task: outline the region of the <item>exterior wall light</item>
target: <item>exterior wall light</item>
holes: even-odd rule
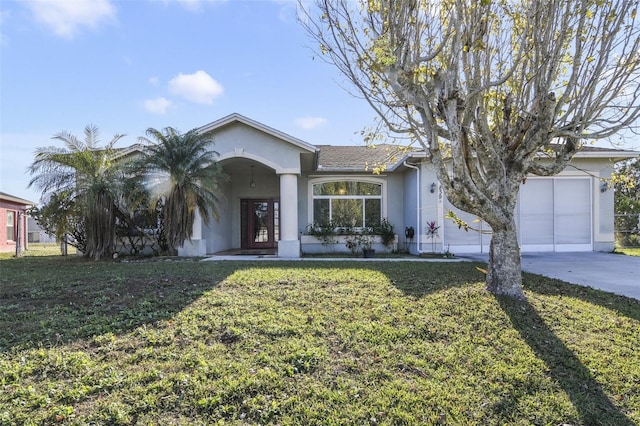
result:
[[[249,184],[250,188],[255,188],[256,186],[256,184],[254,180],[254,167],[252,164],[251,169],[251,180]]]
[[[434,193],[436,189],[436,184],[435,182],[430,185],[430,193]]]
[[[606,182],[602,182],[600,185],[600,192],[603,193],[607,191],[608,189],[608,183]]]

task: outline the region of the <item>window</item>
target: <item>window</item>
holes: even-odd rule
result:
[[[7,236],[6,240],[9,241],[15,241],[15,212],[13,211],[7,211],[7,217],[6,236]]]
[[[313,223],[318,224],[333,224],[337,227],[370,227],[379,225],[382,218],[382,184],[360,181],[342,180],[313,184],[312,196],[313,200]]]

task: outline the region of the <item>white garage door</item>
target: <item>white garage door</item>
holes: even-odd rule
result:
[[[516,208],[516,222],[518,229],[518,237],[522,251],[592,251],[591,178],[572,178],[556,177],[554,178],[530,178],[520,187],[519,201]],[[491,236],[472,231],[466,232],[450,220],[444,220],[444,247],[455,253],[468,253],[487,252]],[[462,219],[476,228],[491,231],[486,223],[478,221],[476,217],[456,209],[445,199],[444,206],[445,215],[451,209]]]
[[[519,217],[519,239],[522,251],[592,251],[591,178],[569,178],[557,177],[555,178],[530,178],[521,186],[519,201],[516,212]]]

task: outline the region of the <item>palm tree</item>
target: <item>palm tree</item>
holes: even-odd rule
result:
[[[183,134],[168,126],[160,131],[150,127],[145,134],[155,140],[144,137],[139,138],[146,146],[145,152],[139,161],[145,169],[151,192],[164,198],[164,225],[168,246],[173,251],[182,246],[186,240],[190,241],[197,207],[206,225],[211,215],[217,221],[219,216],[219,206],[222,202],[221,185],[229,179],[216,161],[218,153],[213,150],[213,142],[210,136],[199,133],[195,129]]]
[[[98,260],[112,255],[115,248],[116,204],[119,185],[123,182],[122,163],[115,161],[115,153],[114,146],[124,135],[115,134],[111,141],[104,146],[100,146],[99,131],[95,125],[87,125],[84,130],[84,141],[65,131],[56,134],[52,138],[63,142],[65,147],[61,148],[53,146],[38,148],[29,170],[33,177],[29,183],[29,188],[33,185],[42,190],[44,194],[56,194],[67,192],[78,204],[85,224],[86,242],[84,256]]]

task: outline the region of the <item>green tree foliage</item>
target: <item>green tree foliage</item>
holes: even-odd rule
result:
[[[56,231],[68,230],[64,224],[66,220],[71,220],[74,215],[78,214],[84,227],[86,242],[83,252],[84,256],[97,260],[113,255],[115,248],[115,237],[117,204],[121,186],[124,181],[123,164],[115,160],[116,156],[114,145],[124,136],[116,134],[104,147],[100,145],[98,127],[89,124],[84,130],[84,142],[64,130],[52,138],[63,143],[64,147],[49,146],[37,149],[34,160],[29,168],[32,178],[28,186],[36,186],[46,195],[53,195],[54,204],[65,200],[75,206],[71,210],[63,210],[60,217],[54,220]]]
[[[39,207],[34,206],[29,211],[29,215],[35,219],[39,225],[46,233],[55,237],[58,241],[67,243],[75,247],[83,253],[86,251],[86,239],[84,225],[84,221],[81,210],[69,191],[62,191],[59,193],[53,193],[45,204]]]
[[[217,221],[221,203],[222,185],[229,179],[217,162],[218,153],[213,150],[213,142],[210,135],[198,133],[195,129],[183,134],[168,126],[161,131],[149,127],[146,133],[147,137],[141,137],[140,141],[145,144],[144,152],[137,162],[137,166],[144,170],[146,185],[153,197],[164,199],[163,220],[167,245],[171,251],[175,251],[191,238],[197,208],[205,224],[209,222],[210,215]]]
[[[621,246],[640,246],[640,159],[636,158],[619,164],[612,179],[612,183],[615,189],[615,214],[617,215],[615,226],[617,232],[616,239],[617,244]]]

